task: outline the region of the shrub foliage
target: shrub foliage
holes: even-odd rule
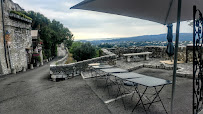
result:
[[[90,59],[95,57],[98,56],[96,47],[92,45],[88,42],[89,43],[74,42],[73,41],[72,47],[71,45],[70,51],[73,55],[73,57],[76,61],[80,61]]]

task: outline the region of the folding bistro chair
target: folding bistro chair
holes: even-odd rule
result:
[[[162,105],[166,113],[167,113],[167,111],[161,99],[159,93],[160,95],[160,93],[166,84],[167,85],[168,85],[172,83],[171,81],[158,78],[148,76],[144,76],[140,78],[126,79],[126,80],[136,84],[144,86],[145,88],[142,94],[141,92],[140,92],[137,85],[136,87],[135,85],[135,92],[138,94],[139,98],[138,102],[137,103],[133,109],[132,112],[136,109],[135,108],[141,104],[142,104],[143,107],[146,113],[147,113],[147,111],[145,107],[145,105],[149,105],[148,108],[149,109],[153,103],[160,102],[161,102]],[[145,95],[148,88],[154,88],[155,92],[154,94],[151,94],[155,97],[152,100],[148,99],[146,100],[150,101],[148,103],[144,103],[143,100],[143,96]],[[160,88],[158,91],[157,87],[161,87]],[[159,100],[156,100],[157,99]]]
[[[95,75],[96,79],[95,77],[96,81],[98,77],[102,78],[102,77],[106,75],[104,74],[102,74],[101,69],[105,69],[112,68],[115,66],[105,65],[100,65],[96,66],[92,66],[92,71],[94,71],[96,76]],[[93,73],[92,74],[93,76]]]
[[[102,63],[91,63],[89,64],[88,65],[88,71],[90,71],[91,78],[93,75],[93,67],[91,66],[98,66]]]
[[[120,93],[122,97],[125,93],[125,90],[128,90],[129,93],[130,91],[125,87],[126,85],[129,86],[129,85],[132,86],[137,86],[137,84],[135,83],[130,82],[125,79],[128,79],[141,78],[143,75],[132,72],[128,72],[124,73],[113,73],[112,75],[114,76],[118,86],[117,97],[118,97]],[[124,92],[121,91],[121,88],[124,88]],[[125,106],[124,102],[123,100],[124,108]],[[132,97],[133,97],[132,95],[131,99],[132,101]]]
[[[116,68],[112,67],[114,68],[102,69],[100,70],[103,71],[105,74],[106,72],[106,83],[105,84],[108,90],[109,95],[110,97],[109,87],[108,89],[109,84],[108,86],[108,81],[113,82],[115,85],[114,81],[111,81],[110,78],[111,74],[114,73],[125,73],[129,71],[124,69],[118,68],[114,67]]]

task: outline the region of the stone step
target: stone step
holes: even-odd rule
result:
[[[55,81],[58,79],[67,79],[68,78],[67,75],[51,75],[52,82],[53,81],[57,82]]]

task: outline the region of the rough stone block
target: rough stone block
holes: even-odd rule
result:
[[[68,79],[67,75],[51,75],[52,82],[53,81],[57,82],[55,81],[58,79]]]
[[[11,72],[12,74],[16,74],[16,69],[12,69]]]
[[[23,72],[26,72],[27,69],[24,67],[23,68]]]
[[[40,65],[40,63],[37,63],[37,67],[41,66]]]
[[[151,68],[156,69],[156,66],[154,65],[151,66],[153,67]]]
[[[185,77],[190,78],[188,79],[193,79],[193,74],[186,74]]]
[[[171,67],[165,67],[166,70],[171,70]]]
[[[30,69],[34,69],[33,64],[30,64]]]
[[[185,77],[185,74],[178,72],[175,74],[179,77]]]

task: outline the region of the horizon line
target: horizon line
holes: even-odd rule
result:
[[[90,38],[78,39],[74,39],[74,41],[87,40],[93,41],[98,40],[103,40],[101,39],[106,40],[115,39],[128,38],[134,37],[147,36],[159,35],[163,35],[168,33],[164,33],[162,34],[158,34],[144,35],[137,36],[123,37],[119,37],[107,38],[109,37],[105,38]],[[188,32],[186,33],[179,33],[182,34],[193,34]],[[173,34],[175,34],[174,32]]]

